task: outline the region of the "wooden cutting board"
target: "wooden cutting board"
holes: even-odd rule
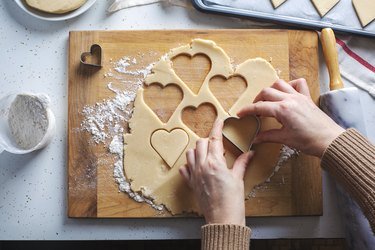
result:
[[[215,41],[233,60],[233,64],[238,64],[249,58],[261,57],[267,59],[279,71],[280,77],[286,80],[304,77],[308,82],[312,97],[316,103],[319,97],[318,66],[318,38],[316,33],[311,31],[283,30],[174,30],[172,31],[80,31],[70,33],[69,47],[69,78],[68,121],[68,217],[96,217],[100,218],[109,217],[128,218],[133,217],[170,217],[170,213],[156,211],[147,204],[135,202],[125,194],[118,191],[118,186],[113,179],[113,157],[103,145],[90,142],[91,135],[79,129],[83,119],[82,110],[85,105],[92,105],[115,95],[107,87],[105,75],[111,68],[111,62],[119,60],[123,56],[133,57],[142,54],[140,65],[145,67],[150,63],[154,62],[171,49],[188,43],[195,38],[209,39]],[[253,197],[246,201],[246,216],[279,216],[322,215],[322,183],[319,159],[300,154],[296,159],[292,159],[273,176],[270,181],[258,188]],[[99,68],[81,65],[80,58],[82,53],[89,51],[92,44],[99,44],[103,50],[103,67]]]

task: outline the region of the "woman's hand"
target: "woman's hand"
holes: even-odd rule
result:
[[[244,184],[243,179],[246,168],[254,152],[248,152],[240,155],[234,164],[232,169],[228,169],[224,155],[224,151],[222,139],[223,120],[217,120],[214,124],[211,132],[209,138],[199,139],[196,144],[196,149],[191,149],[186,152],[187,164],[180,168],[180,173],[184,178],[188,184],[193,190],[202,212],[208,224],[218,223],[221,224],[235,224],[245,226]]]
[[[271,87],[263,89],[255,98],[253,104],[248,105],[238,112],[238,116],[242,117],[248,115],[256,115],[266,117],[274,117],[282,124],[282,128],[278,129],[270,130],[259,133],[254,143],[269,142],[281,143],[300,150],[305,153],[313,155],[321,158],[325,150],[334,139],[345,130],[338,125],[315,105],[310,96],[309,90],[305,79],[299,79],[290,82],[289,84],[282,80],[276,81]]]

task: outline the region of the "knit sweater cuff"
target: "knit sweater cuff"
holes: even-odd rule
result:
[[[236,249],[240,250],[244,249],[248,250],[250,245],[251,228],[239,225],[221,224],[208,224],[201,227],[202,237],[202,249],[207,250],[223,250]]]
[[[354,129],[348,129],[334,140],[324,152],[321,162],[321,166],[325,169],[338,180],[358,203],[369,221],[373,231],[375,232],[375,193],[374,189],[375,185],[375,170],[374,166],[375,160],[375,148],[367,139]]]

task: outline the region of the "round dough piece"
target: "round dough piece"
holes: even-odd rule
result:
[[[58,14],[63,14],[77,9],[83,5],[87,0],[26,0],[27,5],[38,10],[49,13]]]

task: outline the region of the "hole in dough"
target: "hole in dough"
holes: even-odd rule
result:
[[[205,79],[211,68],[211,62],[210,58],[206,55],[201,53],[199,53],[192,56],[188,54],[180,54],[172,58],[172,65],[173,69],[176,74],[190,89],[193,93],[197,95]]]
[[[212,77],[209,82],[209,86],[210,90],[213,94],[218,100],[224,109],[224,110],[229,111],[230,109],[239,98],[243,94],[247,87],[247,82],[242,76],[238,75],[231,76],[227,78],[221,75],[217,75]]]
[[[175,84],[171,83],[163,87],[161,83],[153,83],[144,87],[144,91],[143,96],[145,102],[150,108],[159,118],[163,123],[167,123],[182,100],[183,98],[183,92],[179,86]]]
[[[214,105],[210,103],[202,103],[197,107],[189,106],[183,109],[182,114],[182,121],[196,134],[200,137],[204,138],[208,137],[215,121],[217,116],[217,111]]]

